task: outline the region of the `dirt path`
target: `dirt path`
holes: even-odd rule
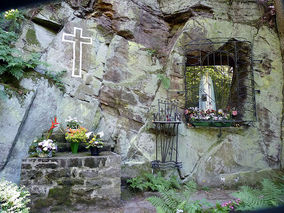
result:
[[[122,198],[121,207],[117,208],[111,208],[102,210],[90,211],[93,213],[156,213],[155,207],[152,206],[149,202],[145,200],[148,196],[156,195],[156,193],[147,192],[139,194],[135,194],[126,190],[122,192]],[[192,200],[200,200],[205,199],[209,202],[213,204],[215,204],[218,200],[220,203],[234,199],[232,195],[231,194],[235,191],[229,190],[224,190],[217,188],[213,189],[211,189],[207,191],[202,190],[197,192],[192,196]]]

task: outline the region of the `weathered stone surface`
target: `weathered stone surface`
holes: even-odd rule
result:
[[[31,91],[24,97],[20,98],[14,95],[9,99],[0,102],[0,131],[3,138],[0,142],[0,165],[5,162],[20,123],[35,90],[39,87],[39,92],[22,131],[6,167],[0,176],[16,182],[19,180],[21,160],[27,156],[28,146],[35,137],[48,130],[51,118],[57,115],[62,128],[65,128],[64,120],[69,116],[76,117],[83,121],[84,127],[94,131],[104,131],[105,135],[103,139],[120,155],[124,165],[124,177],[137,175],[145,164],[145,171],[150,169],[150,161],[155,159],[155,141],[153,131],[149,127],[158,99],[178,99],[181,113],[185,102],[184,89],[184,63],[186,59],[185,45],[196,39],[209,39],[219,37],[230,39],[242,38],[253,43],[253,59],[262,60],[262,63],[254,62],[254,71],[255,89],[260,90],[256,95],[257,120],[252,126],[245,128],[228,128],[222,130],[222,136],[218,138],[219,130],[214,128],[187,128],[183,122],[179,130],[179,160],[183,162],[181,173],[184,177],[195,177],[200,184],[219,185],[220,176],[265,169],[280,168],[281,154],[283,162],[283,142],[281,137],[283,98],[282,90],[283,80],[279,39],[275,30],[260,22],[263,11],[255,2],[242,0],[231,1],[217,0],[181,0],[177,1],[169,0],[152,1],[148,0],[109,0],[95,1],[87,0],[77,1],[70,0],[45,6],[30,11],[33,23],[25,20],[22,33],[16,45],[24,51],[35,51],[42,54],[41,58],[52,66],[48,67],[53,74],[66,70],[63,80],[67,92],[63,94],[41,77],[27,77],[21,81],[21,86]],[[83,45],[82,78],[71,78],[73,51],[71,43],[62,42],[62,33],[72,33],[75,26],[83,29],[83,36],[92,37],[93,45]],[[70,162],[60,161],[60,166],[73,169],[69,174],[77,178],[99,173],[96,168],[103,168],[88,159],[82,165],[82,169],[86,166],[96,166],[95,170],[90,168],[84,172],[68,166]],[[170,78],[171,82],[170,90],[165,90],[157,74],[163,74]],[[38,67],[38,72],[42,72],[44,68]],[[108,162],[100,164],[107,166]],[[28,163],[22,166],[28,168]],[[52,30],[51,34],[46,32]]]
[[[65,153],[51,159],[31,158],[24,159],[21,174],[21,184],[25,185],[31,193],[32,205],[32,212],[43,212],[54,211],[59,208],[65,209],[63,211],[78,209],[88,211],[98,208],[102,208],[111,206],[115,207],[120,205],[120,187],[121,183],[120,164],[121,160],[119,155],[109,152],[105,152],[100,156],[94,157],[83,154],[74,155]],[[55,167],[51,165],[59,165]],[[30,167],[25,166],[30,164]],[[37,169],[31,169],[31,167],[35,168]]]

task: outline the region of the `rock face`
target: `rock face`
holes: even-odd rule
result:
[[[120,196],[121,192],[120,187],[121,181],[120,156],[116,154],[104,152],[101,156],[76,156],[68,154],[49,159],[37,158],[28,158],[23,161],[21,173],[21,184],[27,187],[31,194],[31,208],[32,212],[61,212],[69,210],[75,211],[79,209],[88,211],[96,208],[115,207],[119,206],[120,202]]]
[[[125,177],[139,174],[140,168],[149,167],[149,161],[155,160],[155,136],[151,128],[152,114],[156,109],[157,100],[168,98],[177,99],[180,103],[180,112],[183,113],[184,101],[184,93],[176,93],[184,90],[184,65],[187,59],[187,54],[182,47],[196,39],[209,39],[218,37],[237,40],[241,37],[253,44],[253,58],[263,62],[254,62],[254,73],[255,89],[260,91],[256,96],[256,106],[257,120],[251,127],[231,128],[223,129],[220,138],[218,129],[210,128],[188,128],[184,122],[180,125],[179,136],[179,160],[183,162],[182,177],[195,177],[200,184],[213,185],[222,184],[221,178],[233,174],[236,178],[238,174],[280,168],[283,162],[282,149],[283,143],[281,135],[282,127],[281,123],[283,103],[282,87],[283,83],[282,65],[279,38],[275,30],[260,22],[263,11],[261,7],[252,1],[248,2],[243,0],[232,1],[214,0],[189,1],[185,0],[162,0],[158,1],[142,0],[122,0],[79,1],[67,0],[69,1],[48,5],[26,11],[31,18],[25,22],[21,36],[16,45],[24,51],[36,51],[41,53],[42,60],[50,64],[49,68],[53,74],[66,70],[63,80],[66,89],[63,94],[54,86],[50,85],[46,79],[26,76],[20,84],[29,91],[25,97],[19,98],[15,95],[0,102],[1,148],[0,165],[6,165],[0,172],[0,176],[19,183],[21,160],[27,156],[28,146],[35,137],[48,130],[50,119],[56,115],[64,129],[64,120],[69,116],[80,118],[87,129],[105,132],[104,141],[115,146],[115,152],[120,153]],[[73,47],[71,43],[62,42],[63,33],[72,34],[74,27],[82,28],[82,36],[92,38],[92,45],[82,45],[82,78],[72,78],[73,58]],[[171,81],[171,88],[167,91],[160,82],[159,73],[169,77]],[[38,90],[34,100],[29,109],[33,94]],[[45,68],[39,67],[36,71],[41,72]],[[24,112],[28,113],[27,117],[23,119]],[[12,146],[14,140],[16,146]]]

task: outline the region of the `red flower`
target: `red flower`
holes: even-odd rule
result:
[[[238,114],[236,110],[234,110],[233,112],[232,110],[232,115],[234,116],[238,116],[236,115]]]
[[[58,126],[55,126],[61,123],[57,123],[57,119],[55,116],[54,121],[54,123],[52,120],[52,125],[49,130],[49,131],[55,128],[56,127]]]

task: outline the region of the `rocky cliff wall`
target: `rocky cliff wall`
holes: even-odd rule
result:
[[[151,130],[152,114],[155,110],[157,99],[171,97],[180,100],[180,111],[183,111],[184,96],[176,91],[184,91],[183,66],[186,57],[182,49],[184,45],[197,38],[209,39],[219,37],[230,39],[241,37],[253,43],[253,58],[266,62],[254,64],[256,89],[260,90],[260,94],[256,94],[256,109],[258,120],[251,127],[232,128],[224,129],[221,137],[218,137],[219,130],[210,128],[187,128],[184,122],[180,127],[179,136],[180,141],[179,159],[183,162],[182,177],[195,177],[200,184],[217,185],[222,183],[221,177],[236,177],[236,181],[244,173],[280,168],[282,143],[281,139],[282,91],[283,79],[279,39],[276,31],[260,21],[264,10],[254,1],[239,0],[235,1],[216,0],[190,1],[182,0],[178,1],[168,0],[153,1],[147,0],[140,1],[132,0],[100,0],[96,1],[88,0],[74,1],[70,0],[27,10],[28,18],[25,23],[17,46],[26,52],[35,51],[40,53],[42,60],[52,65],[48,68],[54,73],[67,70],[63,80],[66,89],[64,93],[49,83],[47,79],[28,74],[21,82],[22,87],[30,91],[23,98],[16,95],[0,102],[1,148],[0,166],[6,164],[0,176],[19,182],[21,159],[26,157],[29,144],[37,136],[48,129],[49,120],[56,115],[62,123],[69,115],[79,117],[88,129],[105,132],[104,140],[115,146],[115,151],[121,155],[123,174],[131,176],[150,168],[148,163],[155,158],[155,136]],[[71,43],[62,42],[63,33],[73,34],[74,27],[82,28],[84,37],[92,37],[92,45],[82,45],[82,78],[71,78],[73,50]],[[158,74],[166,74],[171,80],[171,88],[167,91],[162,87]],[[11,146],[16,136],[15,147]],[[42,72],[40,66],[37,71]]]

